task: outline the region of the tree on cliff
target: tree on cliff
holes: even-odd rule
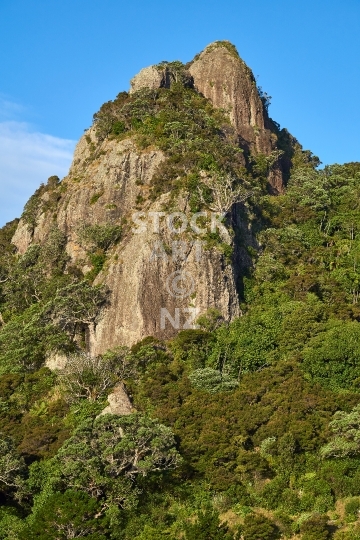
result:
[[[201,182],[211,193],[212,200],[209,202],[204,193],[204,189],[199,185],[198,190],[202,203],[206,205],[210,210],[221,215],[226,215],[231,209],[234,204],[244,202],[253,195],[253,191],[245,188],[245,185],[234,178],[229,173],[225,174],[214,173],[210,175],[202,175]]]

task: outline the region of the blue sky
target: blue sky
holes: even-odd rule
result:
[[[123,2],[118,0],[0,0],[0,225],[21,214],[23,205],[39,184],[52,174],[65,175],[69,166],[75,142],[91,123],[93,114],[103,102],[114,98],[119,91],[129,88],[129,79],[142,68],[165,59],[188,61],[211,41],[227,39],[235,44],[241,56],[252,69],[263,89],[273,97],[269,114],[325,163],[360,161],[360,112],[359,101],[360,79],[360,0],[221,0],[184,0],[180,3],[157,0]]]

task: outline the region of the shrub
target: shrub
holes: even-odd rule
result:
[[[106,395],[107,390],[115,385],[121,372],[121,364],[117,365],[118,355],[102,357],[93,357],[83,353],[69,355],[65,367],[59,371],[58,375],[60,381],[66,390],[67,395],[69,400],[74,401],[83,398],[94,401],[100,397]]]
[[[103,196],[104,192],[102,191],[100,192],[98,192],[93,195],[92,196],[90,199],[90,205],[92,205],[96,203],[99,199],[100,198]]]
[[[348,321],[344,322],[337,321],[329,323],[329,329],[312,338],[303,352],[303,368],[313,379],[335,390],[345,388],[351,387],[354,380],[360,377],[360,327],[358,322],[352,322]]]
[[[327,526],[328,519],[327,515],[315,514],[300,525],[300,531],[302,535],[302,540],[326,540],[330,537],[330,533]]]
[[[189,523],[185,525],[185,536],[186,540],[230,540],[234,537],[229,532],[226,524],[221,524],[220,522],[218,513],[209,508],[203,512],[199,512],[194,523]]]
[[[42,204],[41,197],[46,191],[46,187],[42,183],[40,186],[30,198],[25,205],[24,210],[21,216],[21,219],[32,228],[36,228],[38,214],[40,213],[41,205]]]
[[[81,243],[90,248],[97,248],[105,250],[109,249],[113,245],[119,241],[121,237],[122,230],[121,226],[115,225],[111,225],[107,224],[101,225],[97,224],[93,225],[88,224],[84,224],[79,228],[77,232]]]
[[[346,521],[353,522],[351,521],[355,521],[359,518],[360,508],[360,499],[359,497],[355,497],[351,499],[345,504],[345,511]]]
[[[74,538],[85,537],[91,540],[105,540],[106,537],[101,532],[105,532],[102,526],[102,521],[98,519],[99,505],[95,498],[91,498],[85,493],[73,490],[67,490],[63,494],[58,492],[54,493],[50,493],[45,502],[37,511],[30,521],[30,526],[19,536],[19,540],[56,540],[62,538]]]
[[[244,540],[277,540],[280,536],[280,532],[277,526],[269,519],[264,516],[257,514],[250,514],[245,517],[244,522],[243,530],[242,531]]]
[[[219,370],[215,370],[210,368],[205,368],[203,369],[198,369],[192,372],[189,376],[190,381],[194,387],[200,390],[204,390],[211,393],[216,393],[222,391],[227,391],[232,390],[238,386],[238,381],[232,378],[225,374],[222,374]]]

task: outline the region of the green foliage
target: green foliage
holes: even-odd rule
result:
[[[67,335],[59,328],[52,324],[44,310],[37,303],[27,309],[23,313],[12,318],[0,331],[0,374],[20,372],[24,370],[33,370],[39,368],[44,361],[47,354],[53,351],[60,350],[68,350],[71,346]]]
[[[229,124],[229,119],[219,110],[214,109],[208,100],[191,88],[191,82],[183,65],[179,62],[163,62],[158,68],[166,73],[170,88],[161,88],[157,90],[143,89],[130,95],[122,93],[112,102],[105,103],[93,118],[99,142],[109,136],[133,136],[141,149],[155,145],[165,153],[168,159],[161,164],[152,180],[153,188],[151,197],[155,198],[163,192],[176,190],[182,187],[189,188],[195,175],[204,170],[209,173],[222,175],[231,174],[233,178],[243,179],[246,173],[238,144]],[[193,190],[191,203],[194,208],[201,204],[197,189]]]
[[[269,106],[270,106],[272,97],[263,90],[261,86],[259,86],[257,87],[260,98],[263,104],[265,110],[268,112]]]
[[[98,503],[96,499],[90,497],[85,493],[72,490],[68,490],[63,493],[56,492],[50,495],[43,506],[37,511],[26,530],[19,535],[19,540],[30,540],[34,539],[47,540],[56,540],[74,538],[85,537],[91,540],[105,540],[107,536],[101,534],[106,531],[102,525],[102,520],[97,519]]]
[[[26,472],[25,464],[23,458],[17,455],[12,439],[0,433],[0,489],[2,492],[15,489],[19,489],[23,483],[24,476]]]
[[[119,355],[100,357],[93,357],[85,353],[76,353],[68,356],[66,365],[58,373],[58,378],[66,393],[68,400],[73,401],[84,398],[93,401],[105,396],[107,391],[114,386],[119,379],[119,375],[123,374],[122,364],[119,362]]]
[[[103,225],[97,225],[99,224],[92,225],[88,224],[83,226],[79,228],[78,233],[79,238],[81,243],[82,243],[88,248],[96,248],[106,250],[119,241],[121,237],[122,230],[121,226],[107,224]]]
[[[94,205],[102,196],[105,193],[102,191],[100,192],[98,192],[93,195],[92,196],[90,199],[90,205]]]
[[[102,250],[98,250],[97,252],[89,255],[89,258],[92,265],[92,268],[85,276],[88,281],[93,282],[96,277],[101,271],[103,268],[106,261],[106,255]]]
[[[164,88],[122,94],[102,107],[94,117],[97,140],[87,137],[92,160],[100,155],[103,138],[132,138],[141,150],[155,145],[167,156],[153,176],[151,197],[186,190],[191,211],[212,208],[244,190],[252,192],[243,215],[228,213],[228,225],[234,226],[234,249],[214,233],[203,236],[208,248],[219,250],[239,268],[237,285],[242,298],[241,317],[227,324],[215,309],[198,318],[199,329],[182,331],[166,343],[150,336],[130,349],[121,346],[94,359],[85,353],[86,344],[108,302],[108,289],[90,284],[105,266],[107,253],[121,238],[121,226],[84,224],[77,233],[93,269],[85,276],[77,266],[70,266],[65,249],[67,236],[54,225],[40,246],[34,244],[21,256],[11,244],[17,221],[0,230],[0,538],[110,538],[118,540],[161,538],[230,538],[259,539],[288,537],[300,531],[303,539],[328,538],[336,522],[335,538],[359,538],[358,515],[360,491],[359,441],[360,419],[359,398],[360,244],[360,164],[333,165],[317,171],[318,159],[299,145],[288,133],[272,123],[279,147],[269,155],[246,156],[247,168],[228,118],[194,90],[187,68],[180,62],[162,62],[158,68],[164,78]],[[53,210],[64,190],[57,177],[50,177],[46,186],[41,186],[25,208],[23,219],[33,230],[41,213]],[[123,380],[138,412],[129,416],[101,415],[110,390]],[[279,160],[291,170],[287,191],[277,197],[266,194],[267,175]],[[59,352],[68,356],[67,367],[52,374],[43,364],[48,356]],[[103,193],[98,191],[89,201],[94,205]],[[233,54],[232,46],[220,42],[214,46],[225,46]],[[267,95],[261,95],[265,109],[268,103]]]
[[[303,358],[303,369],[316,380],[333,388],[334,390],[344,388],[349,388],[354,385],[354,381],[360,377],[360,327],[358,322],[343,322],[337,321],[336,323],[330,322],[327,330],[312,338],[304,349],[302,354]]]
[[[20,535],[25,527],[24,521],[21,518],[18,511],[14,507],[8,506],[0,506],[0,536],[1,540],[18,540]]]
[[[328,517],[325,515],[315,514],[301,524],[300,528],[302,540],[325,540],[330,538],[330,532],[327,527]]]
[[[298,205],[310,208],[317,211],[324,211],[328,209],[331,203],[331,200],[329,192],[329,182],[326,176],[318,174],[315,170],[306,168],[298,168],[293,174],[289,183],[287,193],[291,200]]]
[[[259,540],[261,537],[261,540],[275,540],[280,538],[280,532],[276,525],[269,519],[264,516],[256,514],[250,514],[245,516],[243,530],[242,529],[244,540]]]
[[[51,320],[55,325],[63,330],[74,331],[77,325],[92,325],[97,321],[100,314],[100,309],[106,304],[108,292],[104,286],[91,286],[85,281],[74,282],[69,285],[58,290],[52,302],[46,306],[47,310],[51,313]]]
[[[193,386],[198,389],[207,391],[211,393],[216,393],[222,391],[230,391],[238,386],[238,382],[227,375],[220,372],[220,371],[209,368],[205,368],[201,369],[198,369],[192,372],[189,376],[189,378]]]
[[[240,58],[237,50],[235,46],[230,42],[226,40],[219,40],[212,43],[208,46],[206,48],[203,52],[210,52],[215,49],[218,48],[222,47],[227,49],[230,54],[236,58]]]
[[[21,312],[32,304],[45,300],[52,296],[53,292],[53,286],[57,287],[68,278],[63,277],[64,268],[69,258],[65,252],[66,238],[64,234],[56,227],[52,227],[49,232],[42,246],[33,243],[24,254],[6,263],[6,280],[3,286],[4,303],[7,310],[11,313]]]
[[[355,497],[357,498],[351,498],[345,505],[345,512],[346,520],[350,522],[354,522],[355,521],[359,518],[360,506],[360,501],[359,497]]]
[[[119,417],[107,414],[100,416],[93,421],[89,419],[78,427],[71,438],[65,442],[54,458],[47,463],[46,468],[32,467],[30,482],[42,490],[51,489],[69,489],[85,491],[89,496],[100,500],[103,511],[112,504],[129,509],[134,508],[139,492],[134,479],[139,476],[145,477],[152,473],[165,471],[177,467],[182,460],[175,448],[175,441],[170,429],[147,417],[137,414]]]
[[[329,425],[333,433],[333,436],[331,441],[321,449],[322,456],[326,458],[340,458],[356,456],[360,454],[360,405],[356,405],[349,414],[343,411],[337,411]]]
[[[37,220],[41,213],[53,208],[60,199],[61,195],[59,188],[60,181],[57,176],[50,176],[46,185],[42,184],[40,186],[30,198],[25,205],[21,219],[33,230],[37,224]]]
[[[196,517],[195,523],[189,523],[185,525],[185,536],[186,540],[230,540],[234,537],[229,532],[228,528],[225,524],[221,524],[217,513],[213,509],[209,508],[202,512],[200,512]]]
[[[37,219],[41,205],[41,196],[45,191],[45,187],[43,183],[30,198],[25,205],[23,213],[21,217],[23,221],[33,228],[37,225]]]

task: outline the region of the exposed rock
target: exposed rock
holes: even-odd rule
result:
[[[148,335],[167,339],[192,322],[196,315],[204,312],[211,308],[217,308],[227,321],[239,315],[239,311],[234,272],[231,263],[226,261],[225,256],[215,248],[199,255],[196,244],[186,236],[170,233],[163,218],[160,233],[154,233],[151,219],[146,217],[147,229],[139,235],[131,231],[137,228],[132,221],[132,215],[136,210],[136,198],[147,190],[156,168],[164,158],[163,152],[156,150],[139,153],[130,139],[122,141],[107,140],[102,144],[100,157],[90,161],[90,139],[95,135],[91,129],[80,139],[76,149],[69,177],[63,180],[66,190],[56,209],[56,224],[67,236],[66,250],[71,258],[71,263],[82,263],[85,259],[85,252],[80,244],[77,232],[81,224],[121,223],[121,218],[126,218],[130,225],[121,243],[114,248],[108,263],[97,279],[96,283],[103,283],[111,290],[110,303],[99,323],[88,335],[88,350],[91,355],[102,354],[108,349],[121,344],[131,345]],[[31,243],[41,243],[54,223],[45,213],[40,215],[32,235],[28,233],[27,225],[21,221],[13,240],[20,253],[24,253]],[[172,282],[181,272],[185,276],[190,287],[195,284],[189,295],[179,297],[171,293]],[[180,240],[187,242],[185,259],[173,260],[172,256],[164,251]],[[161,199],[142,208],[142,212],[163,212],[169,205],[169,197],[165,195]],[[183,200],[180,210],[187,211],[187,202]],[[99,195],[97,202],[91,203]]]
[[[163,65],[150,66],[141,70],[130,82],[131,86],[130,90],[130,94],[140,90],[144,88],[148,88],[154,90],[160,88],[170,88],[172,83],[177,80],[179,74],[176,69],[174,70],[171,69],[171,64],[164,63]],[[182,69],[181,78],[184,86],[193,88],[193,79],[190,72]]]
[[[217,308],[227,321],[239,315],[239,309],[234,274],[231,264],[227,263],[223,254],[215,249],[202,253],[199,261],[196,245],[189,243],[185,245],[185,260],[173,260],[172,256],[163,252],[163,246],[172,246],[172,242],[179,242],[178,238],[165,229],[162,235],[154,233],[150,225],[144,233],[131,235],[117,250],[118,258],[110,263],[106,275],[106,283],[112,292],[111,305],[97,325],[89,346],[92,355],[100,354],[108,347],[112,347],[120,343],[131,344],[148,335],[164,338],[168,338],[176,334],[178,330],[191,327],[186,322],[194,319],[194,315],[202,313],[211,308]],[[188,294],[176,296],[173,289],[176,285],[176,278],[182,273],[185,279],[181,286],[189,287]],[[163,208],[160,203],[151,207],[151,211],[158,211]],[[167,312],[174,320],[173,325],[167,317]]]
[[[238,135],[240,145],[246,152],[269,154],[276,149],[277,137],[272,128],[272,122],[269,118],[260,96],[252,71],[239,56],[234,46],[224,40],[208,45],[190,64],[188,72],[193,86],[213,103],[214,107],[223,109],[229,113],[230,119]],[[170,86],[171,79],[168,69],[157,66],[151,66],[141,70],[131,81],[131,93],[145,87],[153,89]],[[268,179],[274,193],[278,193],[283,190],[284,184],[283,163],[279,159],[270,172]]]
[[[157,89],[164,86],[167,86],[166,75],[166,71],[159,68],[155,66],[150,66],[142,69],[130,82],[131,85],[130,92],[131,93],[135,92],[143,88]]]
[[[195,88],[211,101],[215,107],[224,109],[229,112],[231,121],[239,135],[245,140],[251,140],[255,137],[249,127],[264,130],[264,120],[263,105],[258,92],[255,79],[251,71],[236,53],[221,42],[216,42],[206,47],[202,53],[191,64],[189,69],[194,81]],[[258,135],[256,143],[262,146],[261,152],[271,152],[271,145],[266,145],[265,141],[260,142],[262,137]]]
[[[32,242],[32,233],[30,227],[22,220],[20,220],[18,226],[12,239],[12,243],[15,245],[20,255],[21,254],[25,253]]]
[[[277,137],[273,130],[268,128],[272,125],[259,93],[252,71],[239,56],[233,44],[226,42],[215,42],[207,46],[202,53],[196,57],[189,67],[189,71],[193,78],[195,88],[211,101],[215,107],[224,109],[229,112],[230,119],[239,137],[239,143],[246,153],[251,152],[255,154],[260,153],[268,155],[277,148]],[[268,181],[274,193],[280,193],[284,187],[283,165],[279,159],[269,172]]]
[[[98,416],[106,414],[120,415],[128,415],[134,412],[134,409],[132,405],[128,395],[124,384],[120,383],[115,387],[113,393],[109,394],[107,399],[109,404]]]
[[[110,291],[109,304],[104,310],[100,321],[87,332],[87,348],[90,355],[98,355],[118,345],[131,345],[149,335],[160,338],[169,338],[182,329],[193,328],[195,317],[213,307],[219,311],[226,322],[240,315],[237,287],[244,269],[252,263],[243,243],[251,243],[251,231],[247,230],[244,217],[235,205],[232,218],[241,240],[234,242],[234,259],[226,258],[223,251],[215,247],[199,250],[197,235],[189,226],[179,234],[168,227],[165,216],[174,211],[182,212],[190,218],[189,199],[182,195],[175,200],[169,192],[154,201],[147,197],[153,175],[166,156],[162,151],[152,147],[141,152],[130,137],[122,139],[110,138],[98,141],[94,127],[86,132],[77,145],[69,174],[56,189],[59,196],[53,208],[40,204],[35,228],[20,220],[13,241],[21,255],[33,243],[43,243],[54,224],[66,235],[66,248],[71,264],[89,270],[87,254],[81,243],[78,232],[82,225],[107,224],[123,226],[122,241],[108,252],[105,266],[96,279],[95,284],[105,284]],[[213,102],[214,106],[228,109],[241,144],[259,152],[270,153],[276,146],[276,136],[266,127],[268,120],[251,71],[231,48],[221,43],[207,47],[188,67],[197,89]],[[170,84],[166,65],[163,70],[153,67],[145,68],[132,81],[132,92],[146,86],[153,88]],[[279,163],[275,163],[269,177],[274,189],[280,191],[282,187],[282,171]],[[139,226],[133,222],[133,214],[141,209],[146,226],[141,233],[136,232]],[[153,229],[154,212],[161,212],[159,231]],[[57,360],[48,360],[56,364]]]

